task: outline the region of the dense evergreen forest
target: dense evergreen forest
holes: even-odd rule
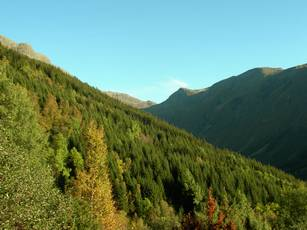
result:
[[[307,180],[307,126],[307,65],[300,65],[288,69],[270,68],[257,68],[249,70],[237,76],[234,76],[216,83],[210,87],[200,91],[181,89],[169,97],[165,102],[151,107],[145,110],[179,127],[183,128],[221,148],[228,148],[266,164],[272,165],[302,179]]]
[[[227,150],[218,149],[208,143],[141,111],[134,109],[115,100],[55,67],[19,54],[0,45],[0,208],[0,229],[7,229],[307,229],[307,195],[306,184],[281,171]]]

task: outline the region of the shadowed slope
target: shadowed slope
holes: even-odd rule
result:
[[[190,96],[179,90],[166,101],[161,104],[153,106],[146,110],[164,119],[177,126],[190,131],[196,135],[205,138],[210,142],[218,146],[229,148],[266,163],[277,166],[302,178],[307,178],[307,95],[307,65],[303,65],[284,70],[269,68],[258,68],[250,70],[240,75],[218,82],[205,91]]]

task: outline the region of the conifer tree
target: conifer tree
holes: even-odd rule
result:
[[[117,229],[116,216],[116,211],[112,195],[112,187],[109,178],[107,160],[107,148],[104,142],[104,133],[102,129],[97,128],[93,121],[90,123],[85,133],[86,145],[85,166],[83,170],[77,172],[77,177],[75,183],[75,194],[82,199],[88,201],[92,212],[96,217],[103,229]]]

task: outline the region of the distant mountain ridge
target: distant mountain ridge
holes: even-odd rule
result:
[[[216,213],[221,227],[225,226],[229,229],[252,229],[248,223],[252,222],[257,224],[254,229],[285,229],[278,226],[300,226],[305,230],[306,210],[306,184],[274,168],[246,158],[233,152],[219,149],[206,142],[184,131],[174,127],[142,111],[123,104],[56,67],[32,59],[4,47],[0,43],[0,135],[1,209],[0,216],[2,229],[32,229],[34,225],[39,229],[133,229],[163,229],[196,229],[195,226],[202,226],[198,229],[216,229],[211,220],[213,216],[206,211],[213,209]],[[99,212],[114,209],[115,203],[118,210],[111,210],[111,215]],[[137,217],[141,225],[135,222],[126,226]],[[108,173],[110,180],[106,189]],[[275,220],[265,221],[272,216]]]
[[[10,39],[2,35],[0,35],[0,43],[4,46],[8,48],[16,51],[33,59],[35,59],[49,64],[51,63],[50,59],[46,56],[33,50],[32,46],[28,44],[24,43],[17,43]]]
[[[11,49],[29,57],[33,59],[41,61],[48,64],[52,64],[49,58],[43,54],[39,53],[34,50],[33,49],[31,45],[24,43],[17,43],[14,41],[2,35],[0,35],[0,43],[5,47]],[[124,93],[120,93],[116,92],[106,91],[105,93],[109,96],[135,108],[142,109],[144,109],[156,104],[157,103],[155,103],[151,101],[143,101]]]
[[[147,108],[156,104],[157,103],[147,100],[149,101],[143,101],[129,95],[128,94],[115,92],[109,91],[104,92],[109,96],[120,101],[125,104],[129,105],[135,108],[142,109],[143,109]]]
[[[206,90],[189,95],[187,89],[180,89],[172,95],[164,102],[145,110],[179,127],[186,129],[220,147],[225,147],[237,151],[261,161],[278,167],[302,178],[307,178],[307,71],[307,65],[301,65],[289,69],[273,68],[255,68],[238,75],[219,82],[210,87]]]
[[[199,89],[191,89],[185,88],[181,88],[176,92],[180,92],[186,94],[187,96],[191,96],[205,91],[207,90],[207,88]]]

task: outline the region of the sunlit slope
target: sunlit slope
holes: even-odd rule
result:
[[[207,199],[208,189],[212,188],[215,198],[221,201],[226,198],[231,202],[239,202],[243,193],[251,204],[266,204],[270,202],[279,202],[283,190],[297,188],[301,182],[279,170],[245,158],[232,152],[215,148],[210,144],[164,122],[146,113],[125,105],[62,71],[50,65],[31,59],[0,46],[0,65],[2,69],[13,82],[26,88],[41,117],[41,125],[48,134],[52,145],[52,141],[59,133],[66,138],[68,151],[75,148],[84,155],[84,140],[81,134],[82,126],[92,120],[104,129],[109,155],[108,159],[111,179],[113,184],[113,192],[117,207],[132,216],[137,215],[146,219],[150,212],[156,212],[160,206],[162,201],[167,203],[177,211],[188,212],[198,210]]]

